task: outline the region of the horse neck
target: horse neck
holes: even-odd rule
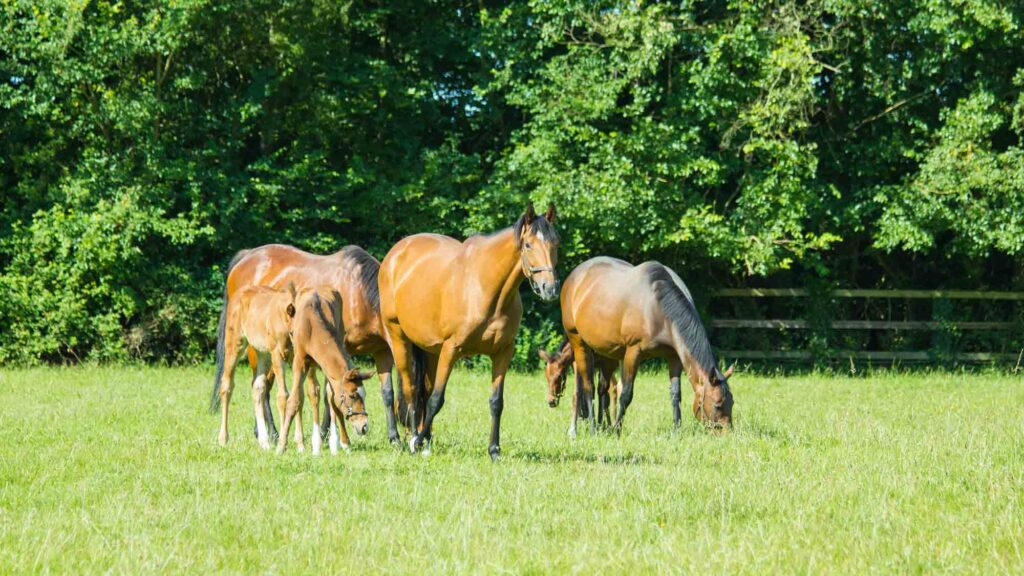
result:
[[[477,256],[482,272],[481,276],[488,289],[498,294],[497,303],[497,310],[505,309],[518,294],[519,286],[525,278],[522,268],[520,251],[513,233],[513,229],[509,228],[482,240],[481,249]]]
[[[707,370],[698,362],[697,358],[692,355],[690,346],[684,337],[677,328],[673,326],[671,330],[672,334],[673,345],[689,381],[694,385],[702,385],[707,382],[710,375]]]

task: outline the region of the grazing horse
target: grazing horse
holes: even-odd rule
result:
[[[538,354],[545,363],[545,377],[548,382],[547,402],[551,408],[557,407],[564,390],[569,368],[574,362],[574,355],[568,339],[564,339],[555,352],[550,353],[539,349]],[[600,372],[598,391],[599,402],[598,421],[605,426],[611,426],[614,415],[614,410],[619,394],[619,387],[613,374],[619,362],[598,356],[592,360]],[[572,399],[572,413],[582,417],[590,417],[580,399],[582,380],[577,374],[575,390]]]
[[[231,300],[225,310],[222,336],[218,344],[217,355],[218,359],[216,379],[222,412],[222,417],[219,442],[222,446],[228,442],[228,413],[233,384],[234,371],[240,346],[243,340],[257,353],[257,379],[252,391],[257,424],[257,435],[261,448],[270,448],[268,431],[263,408],[267,399],[262,388],[269,367],[279,380],[283,383],[283,363],[288,352],[290,341],[289,335],[295,310],[294,302],[296,294],[294,286],[289,284],[287,290],[276,290],[268,287],[254,286],[240,290]]]
[[[626,411],[632,400],[634,380],[641,362],[651,358],[660,357],[667,360],[670,378],[670,396],[675,427],[680,424],[680,376],[684,369],[694,390],[693,414],[702,422],[717,427],[731,425],[733,399],[727,381],[732,371],[721,372],[689,291],[675,272],[660,263],[646,262],[635,267],[621,260],[599,256],[585,262],[573,270],[564,283],[561,295],[561,304],[563,327],[573,351],[576,373],[582,380],[583,401],[587,408],[592,430],[596,429],[592,403],[593,388],[590,350],[598,356],[623,362],[621,390],[614,428],[619,432]],[[569,435],[575,434],[575,413]]]
[[[234,293],[248,286],[261,285],[279,288],[290,282],[299,290],[328,286],[340,293],[343,303],[342,322],[345,327],[344,344],[347,351],[353,355],[372,354],[381,384],[389,439],[396,444],[399,440],[395,419],[396,407],[391,378],[392,356],[381,326],[377,276],[380,265],[369,253],[357,246],[347,246],[336,253],[326,256],[311,254],[290,246],[273,244],[238,252],[229,265],[225,291],[225,311]],[[249,361],[254,371],[254,386],[259,386],[255,358],[250,350]],[[211,400],[211,411],[215,411],[220,398],[215,387]],[[266,417],[274,433],[273,418],[269,408],[266,402]],[[278,390],[279,405],[286,396],[282,385]],[[218,340],[223,336],[224,315],[222,311]],[[268,391],[270,386],[260,386]],[[223,361],[218,355],[218,363]]]
[[[474,236],[461,243],[449,237],[433,234],[417,234],[399,241],[383,259],[379,279],[382,318],[402,381],[402,393],[410,425],[415,427],[408,445],[413,453],[421,447],[429,454],[433,421],[444,404],[446,386],[452,369],[459,358],[469,355],[481,354],[491,357],[492,393],[490,399],[492,422],[488,452],[494,460],[500,455],[500,420],[503,408],[504,379],[514,351],[514,338],[522,318],[522,304],[518,288],[526,278],[534,292],[547,302],[558,297],[558,281],[556,275],[558,236],[554,227],[555,211],[552,205],[545,216],[537,216],[531,204],[511,228],[484,236]]]
[[[343,345],[345,330],[342,321],[342,299],[337,291],[326,287],[303,291],[296,299],[291,332],[293,355],[292,363],[293,373],[292,392],[288,397],[286,408],[281,410],[282,426],[277,448],[278,453],[284,452],[292,419],[297,418],[296,440],[302,451],[301,413],[303,401],[302,383],[315,367],[319,367],[327,380],[328,392],[328,408],[333,431],[340,431],[342,448],[347,450],[349,445],[346,422],[360,434],[367,434],[368,418],[359,388],[372,374],[363,374],[351,366]],[[310,378],[306,387],[306,394],[310,400],[313,416],[314,428],[319,419],[319,386]],[[321,446],[321,435],[314,429],[312,454],[319,454]],[[337,453],[338,446],[336,433],[332,433],[330,447],[332,453]]]

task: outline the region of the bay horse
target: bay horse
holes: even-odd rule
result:
[[[330,451],[337,454],[338,445],[336,433],[340,432],[341,447],[348,450],[349,442],[346,423],[352,425],[359,435],[367,434],[368,416],[359,390],[363,380],[373,376],[369,373],[362,373],[352,366],[343,346],[345,330],[342,320],[342,299],[339,293],[329,287],[303,290],[296,298],[291,329],[293,381],[286,407],[280,410],[282,425],[276,452],[283,453],[286,447],[288,434],[293,418],[297,421],[296,437],[300,452],[303,448],[301,416],[303,400],[303,383],[316,366],[323,372],[327,383],[327,408],[331,421]],[[319,421],[319,385],[310,377],[304,390],[311,403],[314,426],[312,454],[319,454],[322,440],[316,426]]]
[[[258,377],[252,391],[257,430],[257,436],[260,446],[265,449],[270,448],[268,431],[264,408],[267,398],[262,387],[266,381],[265,376],[271,370],[283,384],[283,366],[290,344],[290,332],[295,310],[294,304],[296,293],[294,286],[289,283],[287,291],[258,286],[251,286],[238,291],[225,309],[223,332],[218,348],[218,357],[224,360],[218,364],[216,378],[222,414],[219,442],[222,446],[228,442],[228,414],[233,385],[233,377],[239,349],[244,340],[250,349],[257,353]]]
[[[380,380],[389,440],[394,443],[400,442],[394,417],[397,411],[391,377],[393,359],[380,321],[380,303],[377,278],[380,266],[379,262],[359,246],[347,246],[332,255],[315,255],[287,245],[271,244],[237,253],[229,263],[224,298],[225,303],[218,330],[218,350],[222,349],[220,341],[223,337],[225,312],[233,295],[244,287],[261,285],[280,288],[291,282],[298,290],[327,286],[339,292],[343,302],[342,321],[345,327],[344,344],[348,353],[355,355],[369,354],[373,357],[377,374]],[[255,354],[250,350],[248,356],[250,366],[253,370],[254,386],[263,375],[258,374]],[[264,403],[266,419],[269,423],[272,436],[277,436],[268,402]],[[211,396],[210,411],[215,411],[220,400],[216,386]],[[278,405],[282,404],[287,395],[281,385],[278,390]],[[268,392],[271,381],[260,387]],[[217,365],[224,363],[218,352]]]
[[[489,403],[492,421],[488,452],[494,461],[500,455],[500,421],[503,408],[504,379],[514,351],[514,339],[520,324],[523,308],[518,288],[525,279],[537,295],[548,302],[558,297],[558,282],[555,271],[559,238],[553,225],[556,216],[553,204],[544,216],[537,216],[531,203],[513,226],[487,236],[473,236],[462,242],[437,234],[417,234],[399,241],[383,259],[379,279],[382,318],[402,382],[403,403],[409,413],[402,421],[413,427],[409,447],[414,454],[420,447],[429,455],[433,421],[443,406],[449,377],[456,361],[463,356],[481,354],[491,358],[491,395]]]
[[[591,351],[598,356],[623,362],[621,390],[614,429],[620,431],[624,416],[633,396],[633,385],[640,363],[651,358],[664,358],[668,362],[670,381],[670,397],[675,428],[680,425],[680,377],[684,369],[694,391],[693,414],[698,420],[716,428],[731,426],[733,397],[727,382],[733,368],[722,373],[688,289],[676,273],[662,264],[652,261],[635,266],[616,258],[596,257],[583,263],[574,269],[567,278],[560,293],[563,328],[573,351],[576,373],[582,381],[583,401],[587,407],[592,431],[596,429],[592,403],[593,388]],[[570,433],[575,430],[575,412]]]
[[[538,354],[545,363],[545,376],[548,385],[547,400],[550,407],[556,408],[564,391],[569,369],[574,364],[574,354],[568,339],[564,339],[554,352],[539,350]],[[619,363],[614,360],[594,355],[593,362],[600,374],[598,389],[599,406],[597,418],[601,425],[610,427],[615,416],[615,406],[619,393],[619,387],[615,377],[615,371]],[[580,376],[576,374],[571,413],[581,417],[590,417],[581,401],[582,381]],[[575,437],[575,417],[571,417],[570,437]]]

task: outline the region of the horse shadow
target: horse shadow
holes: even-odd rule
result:
[[[552,464],[575,463],[600,464],[618,466],[639,466],[656,465],[661,463],[660,459],[647,454],[639,454],[630,452],[619,454],[598,454],[573,451],[549,451],[537,449],[519,451],[502,456],[510,460],[535,464]]]

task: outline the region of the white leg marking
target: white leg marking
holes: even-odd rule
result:
[[[313,455],[319,455],[322,446],[322,442],[318,425],[314,425],[312,436],[312,446],[311,450]]]
[[[330,427],[329,440],[329,446],[331,454],[337,454],[340,440],[336,424],[332,418]]]

